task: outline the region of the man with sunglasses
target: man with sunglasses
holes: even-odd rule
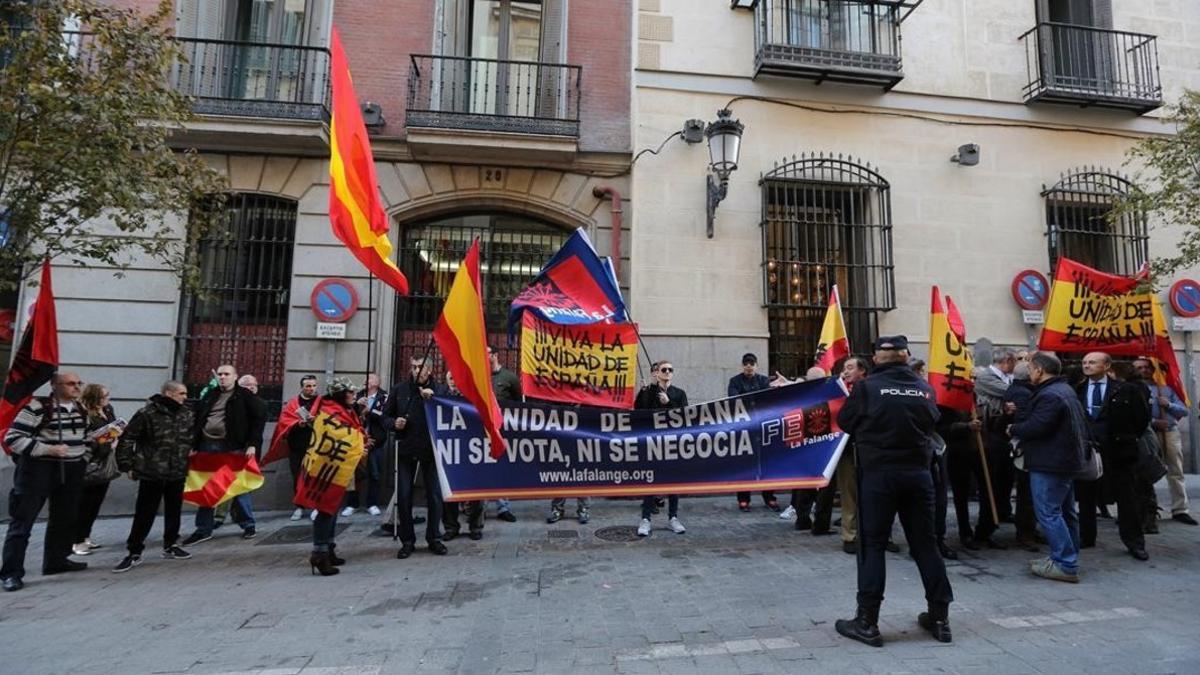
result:
[[[686,407],[688,403],[686,392],[672,385],[674,369],[670,361],[659,361],[651,366],[654,381],[639,392],[635,401],[635,409],[660,409]],[[656,496],[646,496],[642,502],[640,523],[637,532],[638,537],[648,536],[651,532],[651,516],[655,512]],[[668,526],[675,534],[682,534],[687,531],[678,518],[678,509],[679,499],[678,495],[668,495]]]
[[[42,570],[43,576],[86,569],[88,564],[70,560],[75,521],[84,473],[87,419],[79,401],[84,383],[76,372],[62,372],[51,379],[52,393],[51,397],[36,397],[22,408],[3,440],[10,449],[15,463],[14,484],[9,497],[10,519],[4,543],[0,582],[5,592],[23,589],[24,561],[32,527],[44,504],[49,501],[49,516],[45,534]]]

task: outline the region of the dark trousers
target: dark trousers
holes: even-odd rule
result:
[[[1011,446],[1005,433],[1002,429],[999,433],[991,432],[985,440],[988,449],[989,469],[998,515],[1001,521],[1013,521],[1012,495],[1015,469],[1012,462]]]
[[[291,450],[288,457],[289,463],[289,468],[292,479],[292,488],[294,494],[302,471],[302,461],[307,451],[301,450],[302,451]],[[299,504],[293,504],[296,506],[299,508]]]
[[[1142,504],[1137,491],[1134,467],[1129,464],[1105,463],[1105,471],[1106,487],[1115,498],[1118,510],[1118,527],[1121,540],[1129,548],[1144,549],[1143,519]],[[1087,547],[1095,545],[1097,532],[1097,506],[1101,498],[1099,481],[1076,481],[1075,487],[1079,513],[1081,546]]]
[[[92,528],[98,516],[109,487],[109,481],[95,484],[84,484],[81,490],[79,502],[79,511],[76,522],[74,543],[81,543],[90,536]]]
[[[376,447],[368,451],[366,462],[366,472],[363,480],[357,480],[357,490],[348,494],[347,505],[355,508],[375,506],[379,507],[380,497],[380,489],[382,474],[381,458],[382,448]],[[365,503],[361,503],[359,495],[365,493]]]
[[[1016,530],[1016,534],[1019,539],[1035,540],[1037,535],[1037,519],[1031,495],[1030,474],[1025,471],[1016,470],[1013,475],[1016,488],[1016,504],[1014,521]]]
[[[24,578],[24,561],[32,528],[43,506],[49,501],[49,515],[44,539],[43,570],[61,567],[71,553],[85,464],[82,460],[68,461],[21,458],[14,472],[14,484],[9,496],[9,523],[3,547],[3,562],[0,568],[0,577]]]
[[[419,470],[423,482],[428,513],[427,517],[425,538],[428,543],[442,540],[440,529],[442,516],[441,510],[442,502],[439,481],[434,460],[421,460],[401,456],[398,467],[399,481],[397,488],[397,506],[399,514],[400,537],[402,544],[413,545],[416,540],[412,513],[414,481]]]
[[[313,544],[313,552],[320,553],[328,552],[335,546],[336,526],[339,513],[342,508],[341,503],[330,513],[318,512],[312,526]]]
[[[774,492],[768,490],[761,493],[764,504],[768,505],[772,502],[776,501],[776,497]],[[739,503],[745,502],[748,503],[751,499],[751,492],[747,491],[745,492],[737,492],[737,499]]]
[[[481,500],[462,502],[443,502],[443,509],[442,516],[444,529],[448,533],[452,532],[456,534],[460,532],[461,528],[459,521],[460,512],[465,512],[468,520],[468,527],[470,532],[481,532],[484,527],[484,504]]]
[[[834,498],[837,491],[837,473],[836,471],[825,488],[800,490],[800,499],[798,504],[793,499],[798,521],[811,514],[812,520],[812,531],[817,532],[828,532],[831,526]]]
[[[144,543],[152,528],[161,502],[164,516],[163,527],[163,549],[177,544],[181,525],[181,512],[184,481],[167,481],[139,480],[133,522],[126,544],[130,554],[140,555],[144,550]]]
[[[997,528],[986,492],[986,481],[983,470],[983,465],[978,450],[973,443],[947,447],[947,471],[950,484],[953,490],[953,498],[959,535],[963,539],[975,538],[984,539],[990,538]],[[970,521],[969,504],[973,481],[979,490],[979,514],[976,528],[973,533]]]
[[[885,548],[891,533],[892,523],[898,515],[914,560],[918,567],[927,599],[931,606],[947,606],[953,599],[952,591],[938,547],[934,528],[935,496],[932,474],[928,469],[890,469],[860,472],[859,506],[858,604],[861,608],[877,610],[883,601],[886,582]]]
[[[948,508],[948,479],[945,453],[941,455],[934,454],[931,463],[931,474],[933,481],[935,500],[934,527],[936,538],[940,543],[946,536],[946,523]]]
[[[652,496],[648,496],[643,499],[641,509],[641,514],[643,519],[650,519],[653,513],[655,506],[656,497]],[[678,516],[679,495],[670,495],[667,497],[668,505],[668,518],[674,518]]]

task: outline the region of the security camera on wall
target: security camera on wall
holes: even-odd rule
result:
[[[979,163],[980,151],[979,145],[971,143],[959,146],[956,154],[951,157],[950,161],[957,163],[963,166],[974,166]]]

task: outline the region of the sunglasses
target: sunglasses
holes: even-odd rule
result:
[[[65,386],[81,386],[85,383],[81,381],[64,381],[59,383]]]
[[[671,373],[675,370],[671,367],[663,367],[659,369],[659,371],[665,373]]]

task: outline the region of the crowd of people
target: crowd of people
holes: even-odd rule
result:
[[[771,491],[761,492],[762,504],[814,536],[840,534],[841,550],[857,556],[860,571],[856,618],[838,622],[838,632],[871,645],[883,644],[876,623],[883,594],[884,551],[900,551],[890,534],[897,515],[926,588],[929,609],[918,622],[938,640],[950,641],[948,610],[952,595],[942,561],[960,555],[947,537],[947,515],[953,502],[959,548],[975,551],[1015,547],[1047,554],[1029,563],[1031,574],[1056,581],[1079,582],[1081,550],[1096,545],[1098,518],[1111,518],[1109,505],[1115,503],[1120,540],[1135,560],[1148,560],[1145,535],[1158,533],[1158,511],[1153,485],[1165,473],[1171,492],[1170,519],[1193,526],[1184,485],[1179,424],[1190,412],[1169,387],[1154,384],[1154,362],[1146,358],[1118,365],[1105,353],[1087,354],[1072,378],[1053,354],[999,349],[975,372],[976,414],[937,406],[920,361],[911,359],[905,337],[877,339],[872,357],[846,357],[837,375],[851,392],[837,419],[850,438],[827,488],[793,491],[786,509]],[[34,521],[49,500],[42,573],[50,575],[87,569],[87,563],[71,559],[94,553],[91,531],[111,482],[124,474],[137,483],[135,510],[123,557],[112,571],[123,573],[141,565],[147,539],[161,506],[163,513],[162,559],[185,560],[229,518],[249,540],[258,534],[250,491],[214,508],[197,508],[192,533],[181,540],[182,504],[190,457],[197,453],[262,454],[268,413],[254,378],[227,364],[216,369],[216,384],[192,402],[185,384],[168,380],[125,425],[113,412],[108,389],[67,371],[54,375],[49,396],[32,399],[4,437],[16,463],[0,579],[6,592],[23,588],[25,554]],[[463,514],[469,539],[482,539],[488,503],[442,501],[423,400],[457,391],[451,376],[438,383],[428,357],[414,357],[407,377],[387,391],[374,373],[361,386],[337,377],[321,392],[317,376],[304,376],[290,405],[308,412],[320,396],[342,407],[362,432],[365,452],[342,505],[329,514],[312,509],[312,572],[332,576],[344,562],[334,543],[337,519],[365,510],[401,541],[396,557],[405,560],[416,551],[416,526],[423,523],[426,549],[437,556],[449,553],[445,542],[461,536]],[[636,394],[636,409],[687,407],[688,394],[675,384],[674,364],[663,359],[651,365],[651,380]],[[732,397],[827,374],[817,367],[796,380],[759,374],[757,356],[747,352],[726,390]],[[313,441],[312,419],[302,412],[283,440],[293,482],[301,475]],[[666,507],[666,528],[684,535],[678,494],[642,498],[637,535],[651,536],[654,516]],[[489,348],[495,390],[499,400],[521,400],[520,381]],[[383,477],[394,450],[396,485],[390,504],[381,504]],[[426,519],[413,515],[415,485],[424,484]],[[574,515],[581,524],[590,521],[591,499],[578,497]],[[549,504],[548,524],[566,517],[566,498]],[[494,506],[498,520],[516,522],[509,501],[500,499]],[[750,512],[752,493],[737,493],[736,507]],[[1003,524],[1014,525],[1012,541],[998,535]],[[302,520],[305,510],[297,503],[290,519]],[[972,523],[970,501],[980,504]]]

